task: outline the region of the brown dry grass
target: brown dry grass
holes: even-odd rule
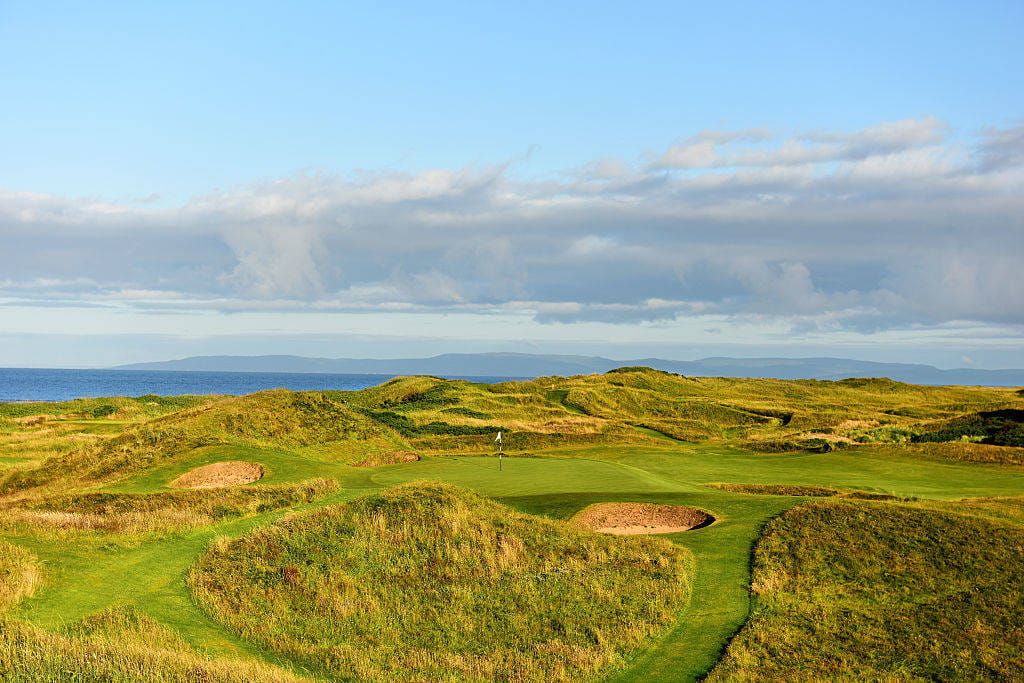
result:
[[[881,422],[874,420],[848,419],[841,422],[836,425],[840,429],[874,428],[881,426]]]
[[[420,455],[411,451],[397,450],[372,455],[359,462],[349,464],[354,467],[375,467],[387,465],[420,461]]]
[[[684,506],[643,503],[602,503],[589,506],[577,514],[572,520],[575,525],[589,530],[620,535],[652,534],[681,532],[708,525],[714,521],[714,517],[704,511]]]
[[[264,476],[264,469],[261,464],[241,461],[229,461],[214,463],[195,468],[183,474],[170,482],[170,487],[190,489],[217,488],[247,484],[257,481]]]
[[[43,423],[49,420],[56,419],[56,416],[51,414],[44,414],[42,415],[36,415],[11,418],[12,422],[24,425],[35,425]]]

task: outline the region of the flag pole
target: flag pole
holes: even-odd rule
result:
[[[502,471],[502,466],[503,444],[502,435],[499,430],[496,440],[499,446],[499,471]]]

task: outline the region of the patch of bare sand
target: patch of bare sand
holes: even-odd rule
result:
[[[415,462],[420,460],[420,455],[414,452],[397,450],[399,451],[390,451],[383,453],[369,456],[361,462],[349,463],[354,467],[373,467],[410,462]]]
[[[247,484],[261,479],[264,475],[264,468],[260,464],[241,461],[228,461],[215,463],[195,468],[173,480],[170,485],[175,488],[199,489],[206,488],[215,488]]]
[[[643,503],[602,503],[589,506],[576,515],[572,521],[576,525],[589,530],[620,535],[653,534],[681,532],[710,525],[716,520],[712,515],[699,509],[683,506]]]

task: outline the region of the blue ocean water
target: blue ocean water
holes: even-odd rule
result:
[[[285,388],[295,390],[356,390],[376,385],[391,379],[393,375],[369,374],[262,373],[252,372],[137,371],[117,370],[0,368],[0,402],[23,401],[61,401],[88,397],[119,396],[207,394],[240,395],[273,388]],[[481,382],[494,382],[522,378],[502,377],[451,377]]]

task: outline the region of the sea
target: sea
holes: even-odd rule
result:
[[[61,401],[91,397],[159,395],[242,395],[272,388],[285,388],[293,390],[358,390],[385,382],[396,375],[368,374],[273,373],[255,372],[152,371],[133,370],[0,368],[0,402]],[[447,378],[491,383],[525,378],[509,377],[452,376]]]

